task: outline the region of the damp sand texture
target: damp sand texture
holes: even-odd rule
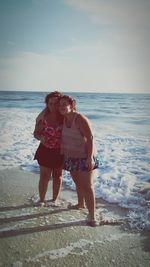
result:
[[[61,194],[60,206],[56,207],[50,205],[47,207],[38,207],[31,204],[29,200],[33,195],[37,193],[38,181],[38,174],[29,173],[16,168],[0,171],[0,183],[1,181],[0,193],[0,267],[52,267],[50,266],[60,267],[83,266],[91,267],[110,266],[126,267],[133,266],[138,267],[143,266],[147,267],[150,266],[150,236],[149,232],[133,232],[121,225],[115,225],[108,224],[100,225],[94,228],[86,225],[86,210],[70,210],[66,207],[70,201],[76,201],[76,194],[73,192],[63,187]],[[99,203],[99,209],[104,209],[117,213],[116,207],[107,203]],[[49,190],[48,194],[52,194]]]

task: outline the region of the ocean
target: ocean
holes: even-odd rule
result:
[[[150,190],[144,190],[145,187],[150,185],[150,94],[130,94],[96,93],[68,93],[75,98],[77,102],[77,111],[81,112],[90,119],[92,126],[100,162],[99,169],[95,170],[94,181],[94,185],[97,198],[101,198],[107,201],[129,209],[128,218],[131,228],[135,228],[139,230],[144,229],[150,229]],[[36,161],[33,160],[35,151],[39,143],[33,136],[33,132],[35,123],[35,119],[38,114],[45,106],[44,101],[47,92],[5,92],[1,91],[0,94],[0,145],[1,143],[0,155],[1,159],[0,164],[0,169],[18,167],[31,172],[39,172],[39,168]],[[64,172],[63,181],[71,190],[75,190],[74,184],[68,172]]]

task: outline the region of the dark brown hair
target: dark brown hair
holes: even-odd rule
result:
[[[47,95],[46,95],[45,99],[45,103],[48,104],[49,99],[55,97],[57,97],[59,102],[60,98],[64,95],[60,92],[58,91],[54,91],[52,92]]]
[[[60,100],[64,99],[65,100],[72,106],[73,110],[76,110],[76,100],[70,96],[66,95],[62,95],[62,98],[61,96]]]

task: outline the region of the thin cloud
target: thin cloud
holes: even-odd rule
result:
[[[29,50],[29,46],[27,52],[17,52],[19,49],[25,51],[26,47],[19,47],[17,50],[17,42],[13,44],[10,38],[7,44],[16,52],[0,58],[0,90],[12,89],[17,90],[46,90],[49,88],[62,88],[62,90],[76,91],[121,92],[150,92],[149,88],[150,80],[148,71],[150,68],[150,59],[149,42],[150,40],[148,18],[150,5],[145,1],[125,1],[79,0],[60,0],[57,6],[65,8],[61,3],[67,4],[66,14],[75,14],[75,16],[78,9],[77,16],[83,21],[83,25],[89,18],[89,29],[85,27],[86,35],[90,38],[84,38],[79,31],[69,31],[69,28],[64,27],[68,34],[67,45],[54,46],[49,51],[45,50],[45,54],[38,53],[36,48],[32,54]],[[32,4],[43,6],[43,11],[52,1],[33,0]],[[90,35],[91,31],[95,31],[95,35]],[[55,24],[53,29],[57,31]],[[73,9],[70,13],[69,7]],[[84,16],[81,15],[84,11]]]
[[[148,84],[148,72],[141,73],[140,66],[134,66],[134,62],[122,61],[120,55],[116,58],[111,51],[107,58],[101,54],[98,54],[98,47],[96,53],[92,54],[88,57],[89,49],[87,49],[79,61],[80,53],[77,59],[68,56],[68,53],[60,55],[49,54],[21,53],[16,57],[4,58],[0,60],[0,66],[1,70],[0,75],[1,85],[1,89],[4,90],[10,89],[10,83],[12,89],[18,90],[22,89],[23,90],[47,90],[50,88],[61,88],[62,90],[73,91],[86,91],[109,92],[120,92],[120,87],[122,92],[141,92],[144,83]],[[148,88],[145,84],[145,92],[149,91]],[[120,62],[121,60],[122,68],[120,68]]]
[[[139,26],[143,27],[148,26],[150,21],[149,17],[150,7],[150,2],[147,1],[135,0],[120,1],[116,0],[107,1],[103,0],[64,0],[65,4],[82,11],[87,13],[92,21],[98,23],[107,24],[112,23],[116,24],[115,23],[128,26]]]

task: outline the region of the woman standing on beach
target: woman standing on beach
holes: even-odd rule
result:
[[[46,107],[44,111],[37,116],[36,123],[34,133],[34,137],[41,141],[34,157],[38,162],[40,166],[39,194],[39,198],[40,198],[39,202],[42,206],[44,203],[49,181],[51,176],[53,177],[53,196],[52,201],[55,202],[57,201],[59,196],[62,182],[62,175],[63,155],[60,154],[60,147],[62,131],[63,120],[63,116],[59,112],[59,101],[62,96],[60,92],[55,91],[48,94],[45,99]]]
[[[60,106],[59,108],[60,112],[64,117],[61,146],[61,151],[64,156],[64,165],[63,169],[69,171],[76,185],[78,197],[78,202],[80,197],[82,198],[81,201],[82,203],[84,198],[89,212],[88,219],[88,224],[91,226],[96,226],[95,209],[95,195],[93,187],[93,170],[98,167],[98,160],[95,155],[95,151],[94,147],[93,136],[89,121],[86,117],[81,114],[76,112],[76,101],[68,95],[63,95],[60,100]]]

